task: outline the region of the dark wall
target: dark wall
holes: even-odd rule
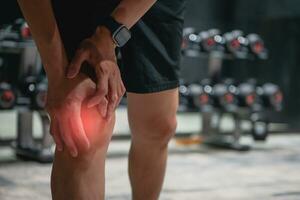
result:
[[[3,24],[5,24],[13,22],[16,18],[21,17],[21,13],[20,11],[16,0],[1,0],[0,5],[0,27]]]

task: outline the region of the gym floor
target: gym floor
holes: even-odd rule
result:
[[[300,200],[300,134],[283,134],[271,135],[266,143],[253,143],[250,137],[244,137],[242,142],[251,144],[253,148],[249,151],[243,152],[219,150],[213,149],[203,145],[196,144],[184,145],[180,144],[174,139],[170,145],[170,153],[165,183],[160,200],[197,200],[201,199],[210,200],[220,199],[221,200],[253,200],[257,199],[270,200]],[[0,147],[0,200],[13,200],[17,199],[28,200],[36,199],[41,200],[50,200],[49,180],[51,169],[51,164],[44,164],[28,161],[26,162],[16,159],[13,150],[9,147]],[[127,173],[127,155],[130,143],[127,139],[121,141],[113,140],[110,146],[107,161],[107,187],[106,195],[108,200],[130,200],[130,188]],[[15,112],[0,113],[0,138],[6,138],[15,136]],[[179,131],[196,131],[199,127],[198,118],[194,114],[190,115],[179,116]],[[128,127],[126,121],[126,110],[119,109],[117,114],[118,118],[118,123],[115,131],[115,135],[128,133]],[[41,126],[36,122],[35,129],[35,135],[38,135]],[[230,120],[224,122],[228,127]],[[184,126],[188,120],[188,126]]]

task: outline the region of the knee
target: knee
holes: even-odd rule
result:
[[[174,135],[176,130],[177,125],[176,114],[172,115],[154,115],[135,123],[137,125],[132,127],[132,133],[133,139],[142,140],[143,142],[150,143],[154,143],[163,145],[167,145],[170,140]]]
[[[105,152],[106,151],[111,140],[113,130],[115,122],[115,116],[113,116],[111,120],[111,121],[102,120],[97,124],[89,126],[88,127],[86,122],[85,125],[85,130],[88,138],[90,142],[90,147],[87,152],[82,152],[82,155],[85,156],[92,155],[99,151]]]
[[[79,165],[88,166],[90,162],[94,162],[92,161],[97,157],[102,156],[102,157],[106,155],[106,152],[110,143],[114,125],[115,123],[115,117],[114,114],[112,118],[109,122],[99,117],[95,118],[88,117],[84,117],[82,118],[84,130],[87,137],[90,143],[90,147],[87,149],[78,149],[78,155],[75,159],[71,159]]]
[[[112,134],[112,130],[113,124],[111,123],[102,123],[101,126],[102,130],[97,132],[86,132],[89,140],[90,141],[90,145],[89,149],[78,149],[78,153],[77,157],[72,157],[67,149],[65,149],[61,152],[57,151],[55,153],[55,164],[61,168],[63,167],[65,169],[62,171],[70,171],[67,173],[79,172],[77,173],[86,171],[92,167],[93,163],[101,164],[102,160],[104,160],[106,155],[107,150],[111,139]]]

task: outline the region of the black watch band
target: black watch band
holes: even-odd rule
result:
[[[108,28],[111,32],[112,34],[118,30],[119,28],[119,27],[123,26],[123,25],[116,21],[113,17],[109,16],[110,17],[106,17],[103,23],[104,26]]]
[[[105,18],[102,25],[109,29],[111,33],[112,37],[113,40],[118,47],[121,47],[125,45],[131,37],[131,33],[130,32],[126,26],[117,22],[113,17],[109,16],[110,17]]]

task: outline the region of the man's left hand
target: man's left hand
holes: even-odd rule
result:
[[[97,88],[94,96],[90,99],[88,103],[88,107],[92,107],[99,104],[100,112],[103,117],[110,119],[115,109],[118,105],[121,99],[125,92],[125,88],[121,78],[119,68],[117,64],[115,52],[115,45],[110,34],[109,30],[104,27],[98,27],[96,31],[92,37],[86,39],[82,42],[68,68],[67,75],[68,78],[73,78],[79,73],[81,66],[85,61],[89,63],[95,70],[97,78]]]

